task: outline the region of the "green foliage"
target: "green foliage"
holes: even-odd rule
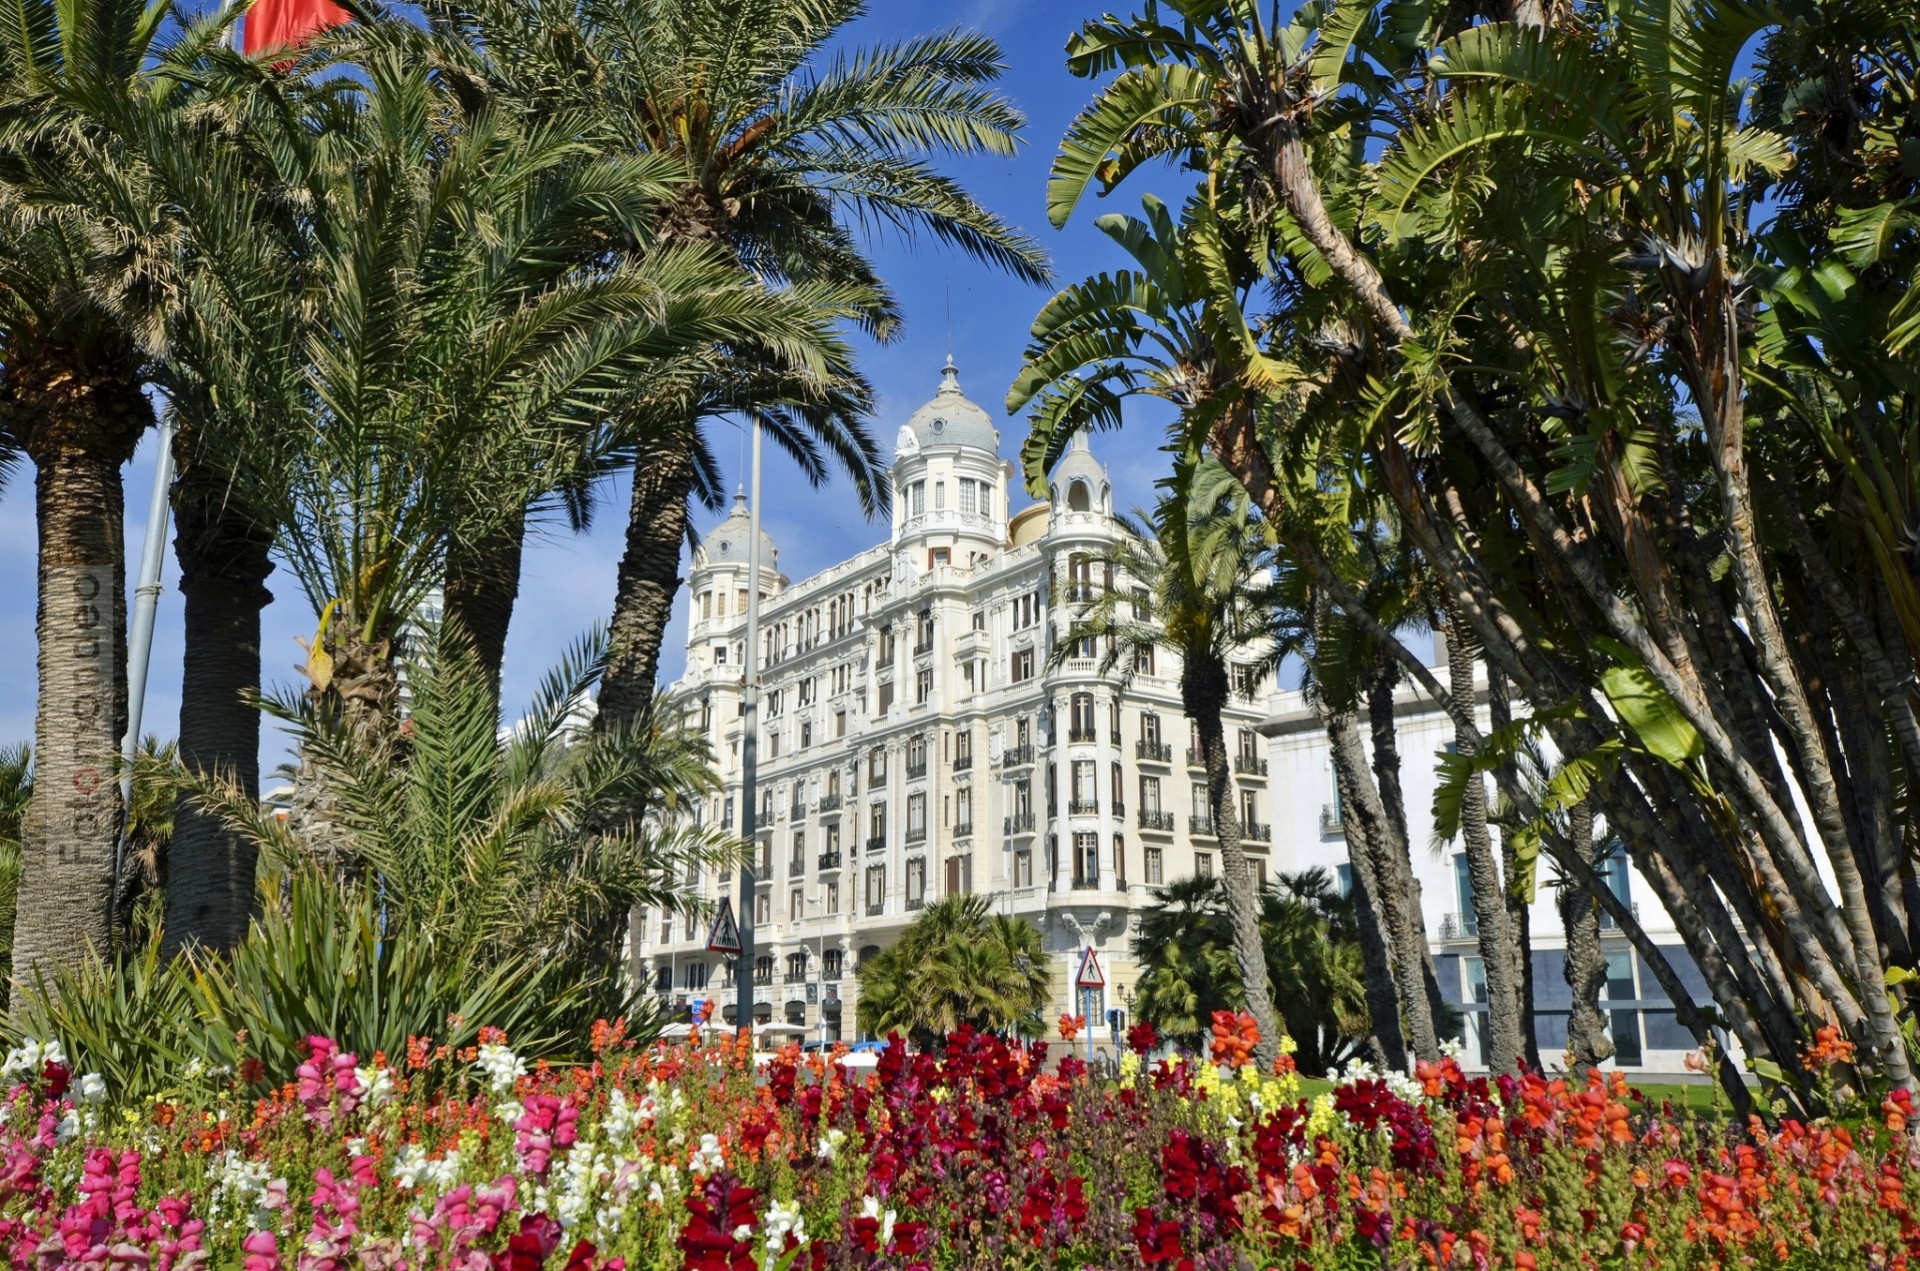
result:
[[[1336,894],[1324,870],[1279,876],[1260,898],[1260,930],[1271,982],[1278,988],[1275,1005],[1297,1046],[1296,1059],[1305,1073],[1322,1073],[1338,1066],[1369,1031],[1362,965],[1351,901]],[[1154,890],[1132,945],[1141,969],[1134,1010],[1174,1043],[1196,1052],[1205,1048],[1214,1010],[1240,1010],[1244,1004],[1239,970],[1233,955],[1231,925],[1224,883],[1216,876],[1194,876]]]
[[[1024,920],[993,913],[990,897],[972,895],[945,898],[930,905],[886,948],[859,967],[861,1032],[881,1036],[897,1031],[919,1045],[933,1045],[963,1022],[989,1032],[1035,1034],[1042,1030],[1041,1012],[1050,998],[1049,961],[1039,930]]]

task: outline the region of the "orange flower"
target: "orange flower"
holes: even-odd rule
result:
[[[1250,1014],[1215,1011],[1213,1017],[1210,1056],[1213,1062],[1238,1069],[1250,1062],[1253,1051],[1261,1039],[1257,1023]]]
[[[1853,1061],[1855,1048],[1853,1043],[1843,1037],[1837,1025],[1826,1025],[1816,1030],[1814,1045],[1803,1052],[1803,1059],[1807,1066],[1817,1070]]]
[[[1086,1020],[1084,1015],[1063,1014],[1059,1017],[1058,1026],[1058,1033],[1062,1040],[1070,1043],[1074,1041],[1085,1026]]]

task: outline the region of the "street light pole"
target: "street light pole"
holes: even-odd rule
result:
[[[757,411],[753,416],[750,480],[746,649],[743,657],[741,826],[749,851],[741,867],[737,921],[740,937],[740,973],[737,977],[736,1026],[753,1030],[754,982],[756,972],[755,927],[757,888],[754,867],[757,838],[756,814],[758,669],[761,575],[761,472],[762,424]]]

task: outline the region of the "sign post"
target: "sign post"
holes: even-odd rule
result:
[[[1098,1005],[1100,994],[1107,983],[1096,950],[1089,944],[1084,950],[1075,979],[1075,985],[1081,995],[1080,1012],[1087,1020],[1087,1060],[1090,1065],[1095,1059],[1093,1021],[1099,1016]]]
[[[721,897],[705,946],[708,952],[737,956],[742,952],[742,943],[739,928],[735,918],[730,897]]]

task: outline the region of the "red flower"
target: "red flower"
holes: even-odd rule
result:
[[[562,1232],[559,1223],[547,1215],[527,1214],[522,1216],[519,1229],[509,1240],[506,1251],[493,1255],[492,1264],[494,1271],[541,1271],[547,1259],[558,1247]]]
[[[1176,1271],[1194,1271],[1195,1262],[1185,1254],[1181,1239],[1180,1224],[1172,1220],[1156,1220],[1151,1209],[1143,1207],[1135,1210],[1134,1235],[1143,1266],[1170,1266]]]
[[[1142,1021],[1133,1025],[1127,1030],[1126,1039],[1128,1047],[1132,1052],[1143,1056],[1155,1048],[1160,1043],[1156,1027],[1150,1021]]]

